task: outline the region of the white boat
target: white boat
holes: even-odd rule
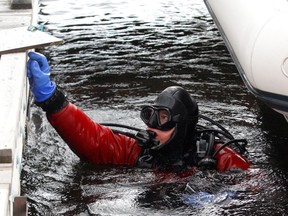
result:
[[[209,12],[211,15],[219,30],[242,78],[250,92],[274,110],[284,115],[288,122],[288,0],[204,0]]]

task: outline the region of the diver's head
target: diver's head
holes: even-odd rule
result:
[[[172,144],[177,143],[183,147],[186,145],[186,142],[190,142],[192,133],[195,131],[195,128],[198,121],[198,106],[195,100],[191,97],[189,93],[181,87],[177,86],[171,86],[162,91],[151,106],[146,106],[142,108],[140,116],[144,123],[148,126],[148,130],[150,130],[156,133],[156,138],[161,144],[157,148],[159,149],[171,143]]]

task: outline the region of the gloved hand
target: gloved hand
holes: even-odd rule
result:
[[[27,65],[27,76],[29,80],[30,88],[37,102],[42,102],[46,100],[50,97],[52,96],[56,89],[56,85],[50,79],[50,68],[47,60],[45,56],[39,53],[35,52],[30,52],[28,53],[29,59]]]

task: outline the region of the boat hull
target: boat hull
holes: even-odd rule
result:
[[[220,32],[242,78],[250,92],[270,107],[282,114],[288,115],[288,1],[284,0],[205,0],[205,3],[210,13]]]

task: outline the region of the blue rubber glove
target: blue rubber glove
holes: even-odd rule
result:
[[[45,56],[39,53],[35,52],[30,52],[28,53],[29,59],[27,65],[27,76],[29,80],[30,88],[37,102],[42,102],[46,100],[50,97],[52,96],[56,89],[56,85],[50,79],[50,68],[47,60]]]

